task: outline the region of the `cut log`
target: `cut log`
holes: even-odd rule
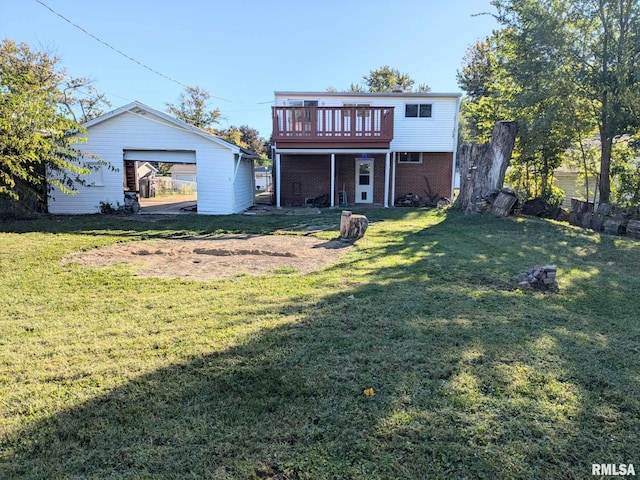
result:
[[[626,233],[629,237],[636,238],[636,239],[640,238],[640,220],[630,220],[627,225],[626,232]]]
[[[504,189],[499,192],[497,196],[493,202],[491,209],[492,214],[499,216],[505,217],[510,215],[515,205],[518,201],[517,195],[513,192],[506,189]]]
[[[602,214],[597,213],[593,217],[591,223],[591,228],[595,231],[600,233],[603,229],[604,223],[606,217]]]
[[[492,192],[502,188],[506,169],[507,169],[515,142],[517,131],[517,124],[513,122],[497,122],[492,133],[492,138],[489,144],[462,144],[459,154],[461,173],[461,184],[460,193],[455,203],[456,207],[467,212],[474,212],[478,211],[477,203],[481,203],[484,198]]]
[[[606,218],[603,225],[603,232],[614,235],[620,235],[625,233],[625,220],[617,218]]]
[[[362,215],[354,214],[350,211],[342,211],[340,226],[340,237],[345,240],[355,241],[363,237],[368,226],[368,220],[366,216]]]

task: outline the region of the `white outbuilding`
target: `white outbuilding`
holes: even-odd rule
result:
[[[99,163],[98,158],[109,164],[100,166],[85,177],[85,184],[76,186],[77,194],[65,194],[54,190],[49,201],[49,212],[55,214],[86,214],[99,212],[102,204],[123,205],[125,192],[139,190],[138,166],[146,162],[157,162],[194,165],[197,173],[197,212],[201,214],[229,214],[242,212],[254,203],[254,153],[236,146],[209,133],[138,102],[134,102],[86,122],[87,142],[78,145],[83,154],[83,161]]]

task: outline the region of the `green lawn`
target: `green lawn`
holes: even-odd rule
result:
[[[640,475],[640,243],[546,221],[469,216],[432,210],[390,209],[365,211],[372,223],[365,237],[333,267],[305,276],[291,271],[208,282],[142,278],[127,264],[102,269],[58,264],[69,253],[132,240],[224,232],[287,233],[301,223],[338,222],[340,211],[326,211],[321,214],[211,217],[182,215],[151,223],[117,216],[94,216],[1,223],[0,229],[0,479],[127,478],[416,479],[591,478],[591,463],[632,463]],[[513,290],[515,276],[533,265],[550,263],[558,266],[559,292],[543,294]],[[323,232],[323,238],[334,238],[338,232]],[[374,397],[362,392],[373,387]]]

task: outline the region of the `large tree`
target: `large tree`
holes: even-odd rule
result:
[[[608,202],[611,194],[611,166],[614,139],[622,134],[636,132],[640,123],[640,3],[636,0],[493,0],[498,19],[509,33],[517,54],[508,66],[510,72],[524,89],[519,98],[531,105],[540,100],[532,94],[534,85],[539,84],[538,77],[549,80],[546,84],[556,89],[560,86],[557,93],[568,92],[578,105],[587,104],[598,127],[600,143],[600,202]],[[553,94],[549,98],[562,98]]]
[[[89,173],[88,164],[83,161],[83,154],[74,146],[83,140],[84,129],[71,113],[81,111],[78,107],[81,98],[89,99],[79,92],[79,85],[87,86],[86,81],[72,78],[60,67],[58,58],[45,52],[34,50],[24,43],[19,43],[6,39],[0,43],[0,196],[4,202],[18,201],[33,208],[46,209],[48,193],[54,188],[66,193],[71,193],[77,183],[82,183],[82,176]],[[100,164],[95,159],[91,159],[93,165]],[[97,108],[100,102],[93,104]]]
[[[179,119],[189,124],[205,130],[213,132],[215,125],[219,123],[219,119],[221,115],[219,109],[211,109],[208,105],[211,96],[208,91],[200,87],[187,86],[180,94],[178,104],[166,103],[167,112]]]

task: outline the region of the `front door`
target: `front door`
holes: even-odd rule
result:
[[[373,203],[374,166],[374,159],[366,159],[356,158],[356,170],[355,203]]]

